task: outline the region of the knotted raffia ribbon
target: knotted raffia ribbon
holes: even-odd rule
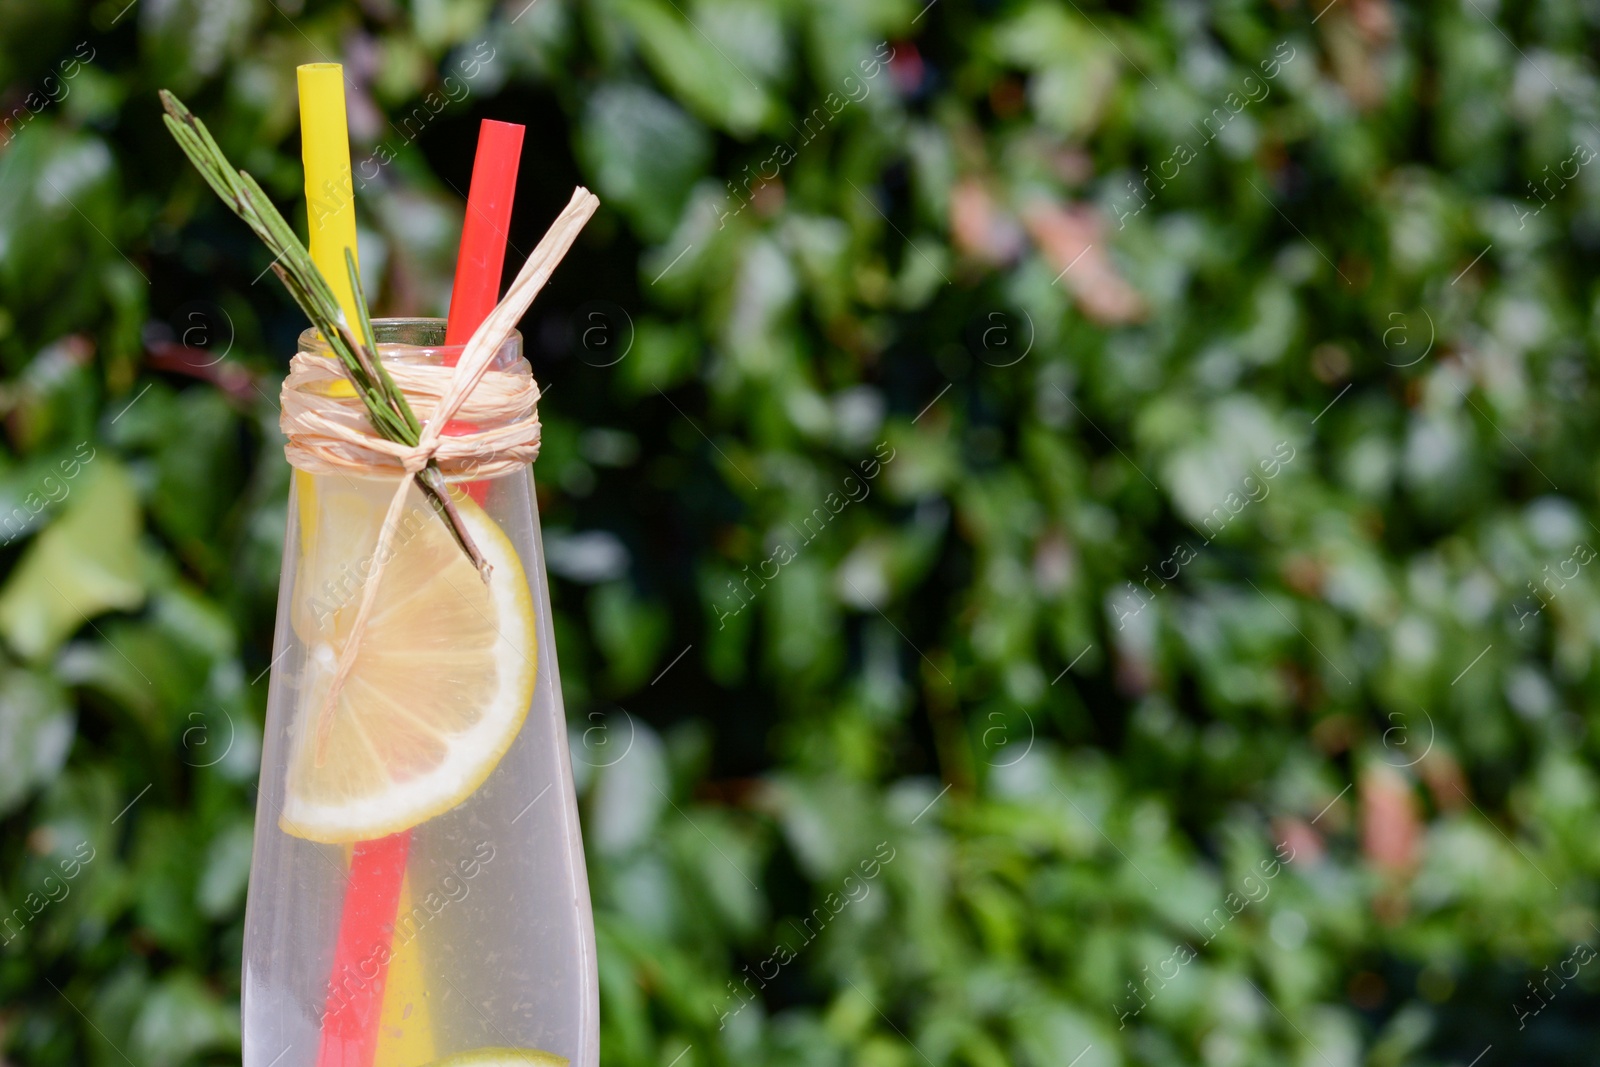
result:
[[[288,440],[284,452],[294,467],[316,473],[403,471],[384,517],[360,604],[327,696],[318,729],[319,752],[331,726],[333,709],[357,652],[413,477],[434,458],[446,474],[469,472],[475,477],[493,477],[531,462],[539,452],[538,388],[529,377],[490,368],[496,354],[600,204],[598,198],[580,186],[523,266],[504,297],[473,334],[454,368],[392,362],[385,365],[424,425],[414,448],[379,437],[372,429],[359,398],[332,396],[334,380],[347,380],[341,365],[329,358],[305,353],[295,355],[282,390],[280,425]],[[457,415],[492,428],[446,438],[441,431]],[[487,563],[481,576],[491,580]]]
[[[418,460],[419,449],[373,434],[363,401],[347,388],[348,378],[338,361],[322,354],[301,353],[292,360],[281,396],[281,424],[289,438],[284,450],[290,463],[298,469],[319,474],[366,474],[391,468],[396,474],[426,465],[426,456]],[[446,475],[488,478],[509,472],[536,459],[540,447],[539,388],[525,371],[488,369],[457,410],[456,417],[484,428],[462,436],[440,437],[432,456]],[[436,422],[441,403],[456,376],[457,367],[388,360],[384,366],[421,421],[430,425]]]

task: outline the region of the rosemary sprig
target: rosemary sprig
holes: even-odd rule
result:
[[[329,284],[295,234],[251,175],[235,170],[205,126],[173,93],[162,89],[160,96],[165,112],[164,121],[180,147],[217,195],[247,224],[273,254],[272,270],[327,342],[364,405],[375,432],[389,440],[413,447],[419,442],[423,426],[382,363],[351,251],[345,250],[346,266],[357,305],[359,336],[352,330]],[[490,570],[455,507],[446,480],[436,462],[431,460],[415,476],[418,485],[485,581]]]

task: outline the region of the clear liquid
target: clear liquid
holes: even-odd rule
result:
[[[483,507],[516,548],[528,580],[536,617],[537,675],[529,712],[512,745],[483,784],[455,808],[413,828],[384,986],[382,1031],[370,1064],[323,1055],[323,1021],[333,983],[358,996],[380,968],[365,960],[334,975],[334,953],[349,880],[350,846],[314,843],[280,829],[293,719],[303,713],[300,680],[306,677],[307,648],[289,622],[300,559],[299,507],[293,493],[279,603],[245,930],[243,996],[244,1066],[254,1067],[416,1067],[455,1054],[489,1047],[539,1049],[565,1057],[576,1067],[593,1067],[598,1061],[598,994],[593,927],[531,474],[518,472],[489,481]],[[394,481],[377,486],[386,497]]]

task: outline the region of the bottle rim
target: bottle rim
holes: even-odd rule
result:
[[[401,362],[451,366],[458,362],[467,345],[444,345],[446,319],[435,317],[384,317],[371,320],[381,359],[385,362]],[[524,373],[532,373],[522,356],[522,336],[519,330],[512,330],[489,365],[491,369]],[[307,327],[298,337],[298,350],[302,353],[333,358],[331,347],[315,327]]]

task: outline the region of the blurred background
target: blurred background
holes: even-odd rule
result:
[[[1597,7],[1580,1],[1140,0],[106,0],[90,3],[0,1],[0,915],[0,1063],[153,1067],[238,1062],[240,940],[287,485],[275,398],[302,322],[255,241],[199,181],[159,122],[158,88],[176,90],[303,228],[294,65],[326,59],[346,64],[364,279],[378,314],[442,314],[480,118],[529,125],[512,245],[525,254],[579,182],[605,205],[522,326],[545,398],[538,484],[599,936],[606,1067],[1582,1064],[1596,1039],[1600,785],[1593,766],[1600,581],[1592,347],[1600,340]]]

